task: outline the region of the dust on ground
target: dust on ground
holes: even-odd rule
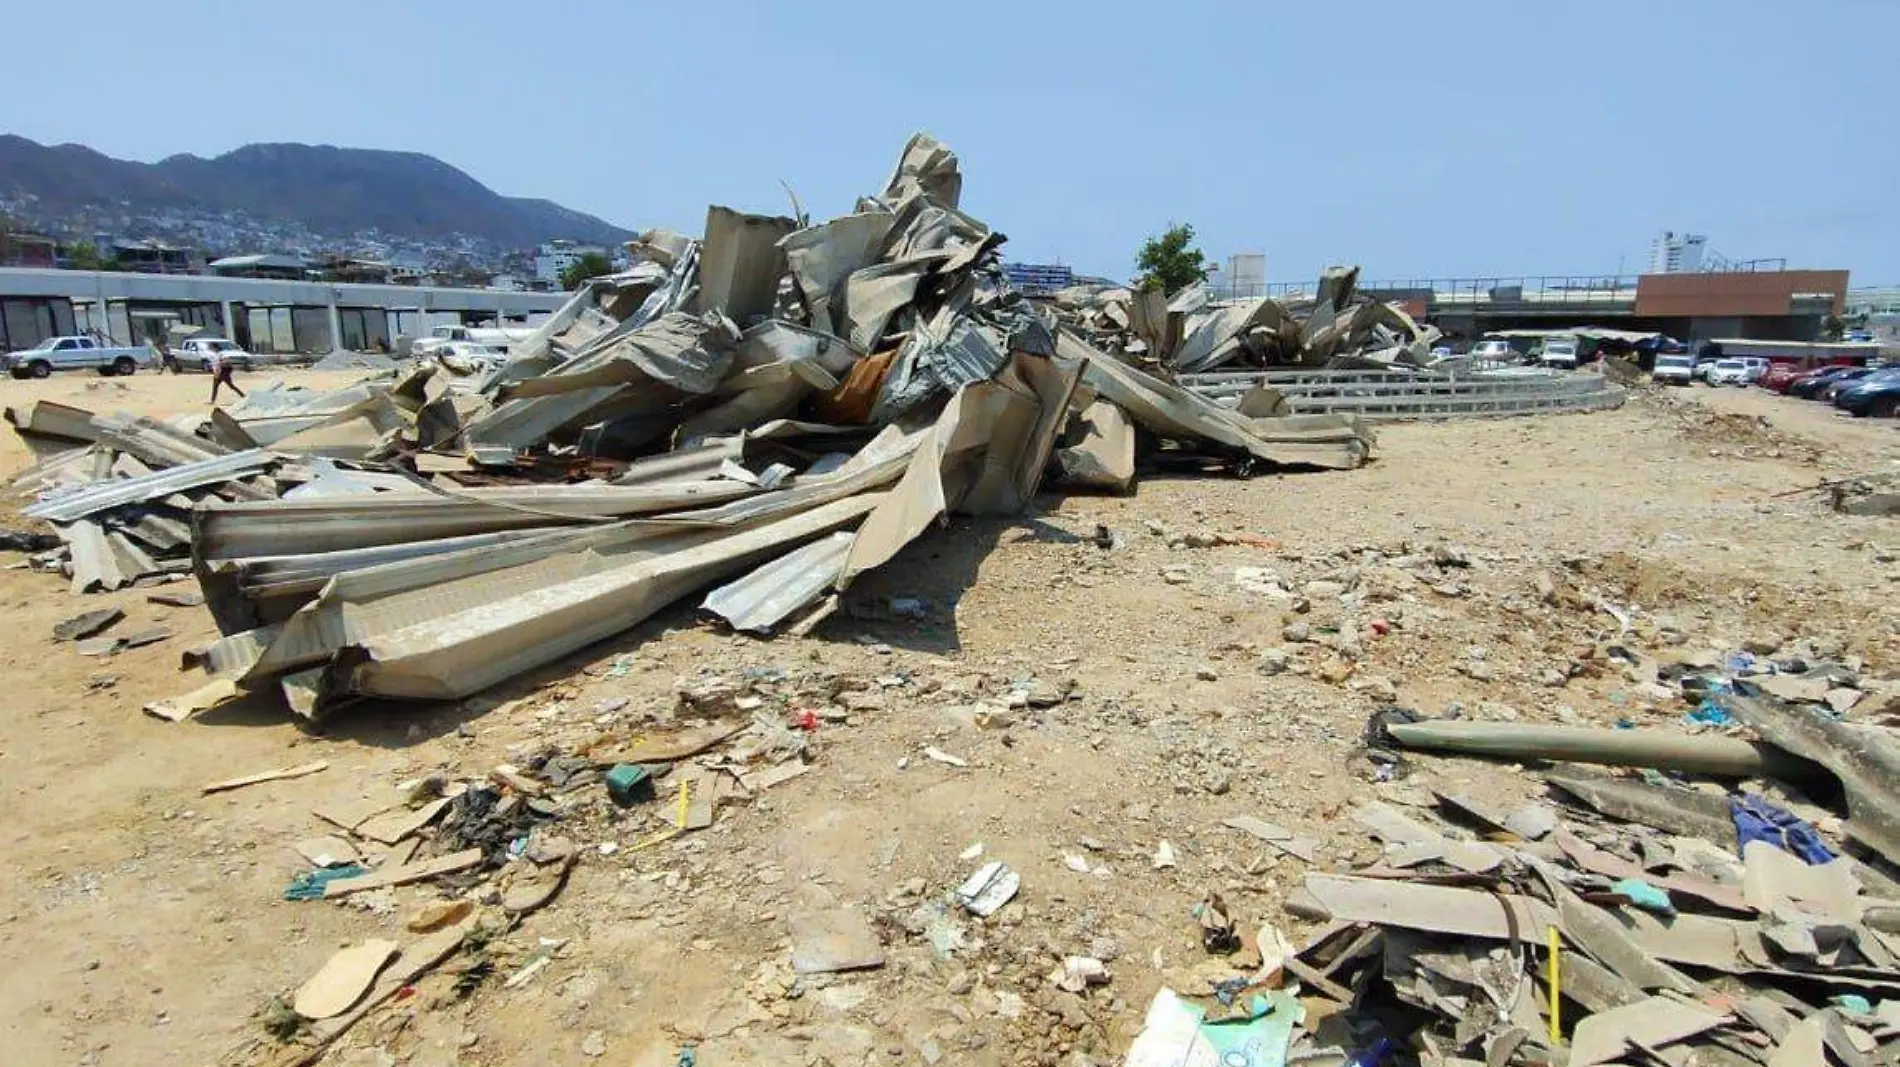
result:
[[[647,723],[671,714],[680,684],[782,672],[794,693],[859,694],[811,734],[814,770],[721,812],[712,829],[637,851],[656,816],[599,803],[569,828],[585,853],[561,897],[487,952],[495,974],[457,988],[446,975],[350,1033],[329,1053],[331,1063],[673,1065],[687,1043],[705,1064],[1109,1063],[1127,1046],[1157,985],[1203,958],[1191,909],[1212,889],[1247,923],[1273,921],[1298,941],[1310,930],[1279,907],[1309,867],[1220,824],[1249,813],[1318,840],[1317,870],[1370,860],[1378,850],[1345,815],[1357,802],[1444,787],[1500,800],[1530,797],[1539,782],[1508,765],[1417,757],[1411,778],[1375,783],[1359,742],[1368,715],[1383,703],[1525,721],[1673,723],[1683,709],[1591,659],[1629,610],[1714,647],[1802,638],[1860,656],[1877,676],[1900,659],[1894,520],[1833,514],[1819,494],[1775,494],[1900,463],[1895,424],[1848,420],[1820,406],[1757,392],[1695,389],[1646,396],[1613,413],[1383,427],[1378,460],[1363,470],[1234,480],[1149,477],[1131,498],[1041,496],[1035,513],[1004,520],[955,519],[854,588],[854,605],[805,638],[724,635],[683,603],[623,635],[458,707],[360,707],[308,732],[274,708],[248,705],[178,725],[141,715],[140,704],[194,687],[178,656],[217,634],[203,610],[160,607],[136,589],[75,599],[55,575],[0,570],[11,634],[0,655],[9,700],[0,723],[0,783],[10,817],[0,878],[0,1010],[12,1059],[25,1063],[180,1065],[273,1056],[257,1013],[347,943],[400,934],[403,916],[444,891],[417,885],[355,904],[285,902],[282,889],[302,864],[289,845],[319,831],[311,806],[437,771],[472,778],[608,722]],[[802,910],[859,904],[877,918],[889,961],[855,975],[793,976],[787,922]],[[942,960],[918,928],[918,909],[992,858],[1022,874],[1022,893]],[[7,382],[8,403],[44,396],[102,410],[168,414],[205,402],[208,378]],[[109,604],[177,632],[170,641],[100,660],[51,639],[58,620]],[[1071,699],[978,726],[969,710],[1031,680],[1073,690]],[[1078,997],[1043,980],[1064,955],[1107,957],[1113,981]],[[322,758],[329,769],[307,778],[201,797],[204,782]],[[17,472],[30,460],[12,437],[0,438],[0,468]],[[896,596],[929,602],[921,621],[878,609]],[[517,989],[500,981],[540,953],[552,962]],[[286,379],[331,388],[353,376],[286,372]],[[928,745],[968,762],[960,769],[923,756]],[[1164,840],[1178,864],[1155,867]]]

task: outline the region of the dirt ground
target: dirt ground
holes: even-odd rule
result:
[[[1485,718],[1664,725],[1683,707],[1589,659],[1592,642],[1618,632],[1611,606],[1723,651],[1748,638],[1838,644],[1880,678],[1900,662],[1900,526],[1832,513],[1817,494],[1776,495],[1848,474],[1900,470],[1900,424],[1849,420],[1822,406],[1746,390],[1642,393],[1619,411],[1585,415],[1384,427],[1376,461],[1362,470],[1254,478],[1149,477],[1131,498],[1042,496],[1036,513],[1006,520],[955,520],[853,590],[852,606],[804,638],[736,638],[701,622],[688,601],[615,639],[460,707],[359,707],[309,732],[263,701],[175,725],[141,714],[141,704],[196,687],[179,654],[217,635],[204,610],[159,607],[140,589],[74,598],[56,575],[0,570],[10,640],[1,648],[0,791],[7,813],[0,896],[0,1026],[10,1063],[158,1066],[270,1060],[259,1012],[345,945],[373,936],[401,940],[404,916],[448,891],[423,884],[341,903],[287,903],[283,887],[304,865],[289,845],[323,831],[311,807],[438,771],[464,779],[595,729],[629,732],[673,713],[677,685],[773,668],[860,703],[820,719],[810,772],[720,812],[713,828],[636,851],[663,815],[593,803],[567,827],[584,857],[556,902],[483,950],[494,974],[432,979],[334,1045],[326,1063],[674,1065],[689,1044],[702,1064],[1115,1063],[1156,988],[1204,960],[1191,910],[1212,889],[1249,925],[1271,920],[1296,941],[1311,930],[1279,907],[1309,866],[1221,823],[1243,813],[1278,822],[1320,842],[1314,870],[1368,861],[1378,849],[1346,815],[1366,799],[1414,800],[1432,785],[1518,800],[1539,792],[1538,780],[1509,765],[1418,757],[1409,779],[1376,783],[1359,743],[1368,714],[1384,703]],[[803,912],[858,904],[876,918],[888,961],[857,974],[793,976],[788,928]],[[0,382],[9,404],[44,396],[95,409],[170,414],[205,403],[206,377]],[[990,858],[1021,873],[1022,893],[940,959],[916,914]],[[103,604],[177,631],[169,641],[99,660],[52,640],[55,622]],[[1063,956],[1106,957],[1113,980],[1079,997],[1043,981]],[[206,781],[322,759],[321,774],[203,797]],[[1029,681],[1075,687],[1067,702],[973,721]],[[31,460],[12,436],[0,437],[0,471],[15,473]],[[922,621],[884,611],[896,596],[929,602]],[[502,982],[540,954],[551,961],[513,989]],[[301,383],[334,387],[352,376],[284,372]],[[927,745],[964,760],[960,768],[924,756]],[[1152,857],[1165,840],[1177,863],[1159,868]]]

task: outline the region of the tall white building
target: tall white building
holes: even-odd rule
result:
[[[1706,236],[1702,235],[1665,231],[1652,242],[1648,273],[1693,273],[1701,270],[1707,242]]]
[[[582,245],[570,240],[556,239],[543,244],[538,248],[534,261],[535,275],[538,280],[553,285],[559,286],[562,273],[589,254],[607,255],[606,249],[598,246]]]
[[[1264,294],[1266,283],[1265,253],[1237,253],[1229,256],[1224,286],[1235,295],[1245,297]]]

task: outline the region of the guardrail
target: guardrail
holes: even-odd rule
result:
[[[1348,413],[1380,421],[1511,416],[1540,413],[1599,410],[1618,407],[1625,398],[1624,390],[1596,374],[1561,374],[1455,378],[1376,371],[1272,371],[1264,372],[1226,372],[1181,376],[1179,385],[1228,407],[1238,403],[1239,397],[1259,384],[1281,392],[1293,414]]]

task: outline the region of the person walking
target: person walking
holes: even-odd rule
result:
[[[211,396],[211,403],[216,404],[220,387],[227,386],[241,398],[245,396],[243,390],[237,386],[234,380],[235,363],[222,351],[214,348],[211,354],[213,380]]]

